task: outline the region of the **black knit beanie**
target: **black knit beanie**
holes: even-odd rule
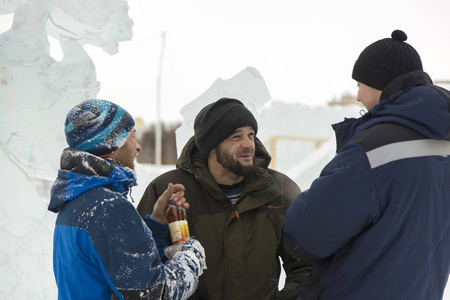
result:
[[[390,81],[402,74],[418,70],[423,71],[422,63],[419,55],[413,47],[406,43],[407,36],[402,30],[394,30],[391,35],[392,38],[385,38],[373,43],[364,49],[355,63],[353,70],[352,77],[355,80],[378,90],[383,90]]]
[[[228,137],[237,129],[241,127],[248,126],[252,127],[255,131],[256,135],[258,128],[258,124],[252,113],[247,109],[241,101],[229,98],[222,98],[208,105],[203,108],[196,117],[194,122],[195,144],[204,157],[207,158],[211,150]]]

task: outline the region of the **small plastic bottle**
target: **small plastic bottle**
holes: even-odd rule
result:
[[[172,243],[175,244],[185,242],[190,239],[189,227],[188,226],[185,209],[182,207],[177,207],[173,201],[174,193],[170,199],[167,207],[166,214],[167,219],[169,223],[169,227]]]

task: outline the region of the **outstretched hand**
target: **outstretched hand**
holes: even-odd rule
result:
[[[166,216],[166,210],[169,203],[170,197],[174,194],[172,201],[179,207],[183,207],[188,210],[189,206],[184,197],[184,193],[185,187],[181,184],[175,184],[169,183],[168,188],[164,192],[158,199],[154,206],[153,211],[150,218],[162,224],[168,224]]]

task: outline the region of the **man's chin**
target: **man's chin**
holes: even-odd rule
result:
[[[242,158],[238,159],[238,160],[241,165],[245,167],[253,165],[254,161],[253,163],[253,158],[249,157],[251,158]]]
[[[255,170],[255,166],[252,161],[251,163],[245,164],[240,164],[240,170],[241,175],[246,175],[251,173]]]

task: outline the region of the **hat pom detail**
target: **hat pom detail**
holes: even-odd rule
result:
[[[419,55],[415,49],[406,42],[408,36],[401,30],[394,30],[391,35],[391,38],[385,38],[372,43],[363,50],[355,63],[352,74],[352,78],[359,82],[369,86],[378,90],[382,90],[395,78],[403,74],[414,71],[423,71],[422,63]]]
[[[407,40],[407,36],[403,31],[399,30],[394,30],[391,35],[392,39],[396,40],[397,41],[403,42]]]

